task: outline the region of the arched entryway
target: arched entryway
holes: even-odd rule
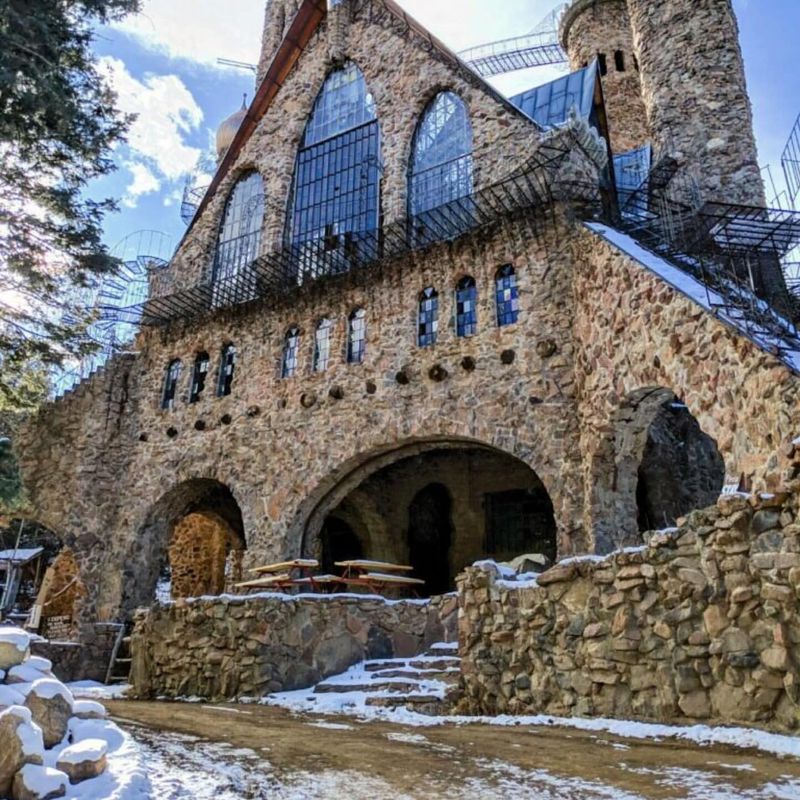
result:
[[[453,590],[455,577],[465,566],[485,557],[504,562],[522,554],[541,553],[554,560],[556,553],[556,525],[550,495],[534,471],[524,462],[496,448],[468,442],[446,441],[438,442],[416,442],[362,461],[357,467],[341,475],[306,521],[303,555],[321,557],[324,571],[335,571],[336,554],[410,564],[415,575],[426,582],[422,594],[435,594]]]
[[[134,542],[131,558],[135,565],[127,565],[122,608],[128,612],[140,605],[147,605],[155,599],[162,601],[178,598],[220,594],[241,578],[242,556],[246,543],[241,509],[229,487],[215,480],[198,478],[186,481],[176,486],[160,498],[151,509]]]
[[[621,547],[640,544],[644,532],[672,527],[680,516],[715,503],[725,482],[725,464],[714,439],[705,433],[691,411],[674,391],[663,387],[648,387],[630,393],[618,410],[591,472],[596,552],[607,552]]]

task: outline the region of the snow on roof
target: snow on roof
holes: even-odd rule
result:
[[[37,548],[0,550],[0,562],[10,562],[14,564],[25,564],[39,556],[43,551],[42,546]]]

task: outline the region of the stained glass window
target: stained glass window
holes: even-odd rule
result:
[[[348,363],[360,363],[364,360],[365,352],[366,318],[366,312],[362,307],[353,311],[349,317],[348,336],[347,359]]]
[[[442,92],[429,104],[418,125],[414,139],[409,175],[409,212],[413,216],[438,207],[459,198],[472,195],[473,185],[472,133],[467,108],[462,99],[452,92]]]
[[[318,324],[315,333],[313,364],[314,371],[319,372],[323,372],[328,368],[330,356],[331,332],[332,334],[333,323],[330,319],[324,318]]]
[[[178,359],[174,359],[169,364],[166,371],[161,407],[165,410],[169,410],[174,409],[176,401],[177,390],[182,370],[182,362]]]
[[[427,287],[421,292],[419,297],[418,320],[418,346],[425,347],[432,345],[436,342],[438,330],[438,292],[432,287]]]
[[[456,289],[456,333],[458,337],[466,337],[474,335],[477,331],[477,290],[475,280],[470,276],[466,276],[458,282]]]
[[[317,277],[325,271],[345,271],[351,250],[367,246],[368,238],[364,235],[377,230],[379,218],[381,167],[380,154],[380,135],[373,98],[369,93],[362,73],[355,64],[349,63],[328,76],[315,102],[296,160],[291,211],[287,226],[287,240],[298,249],[300,279]]]
[[[283,378],[289,378],[295,376],[297,369],[300,332],[298,327],[292,327],[287,332],[285,337],[282,358],[282,367],[281,374]]]
[[[518,322],[519,302],[517,281],[514,267],[509,264],[501,267],[496,273],[495,280],[497,323],[500,327]]]
[[[236,361],[236,348],[231,342],[223,347],[221,354],[217,385],[217,397],[227,396],[231,394]]]
[[[259,254],[264,213],[264,196],[263,181],[259,173],[252,171],[240,178],[228,196],[218,239],[213,272],[213,302],[215,306],[252,299],[255,295],[255,276],[249,267]]]
[[[190,389],[189,402],[194,403],[199,401],[205,387],[205,383],[210,363],[210,358],[207,352],[199,352],[195,359],[192,378],[192,384]]]

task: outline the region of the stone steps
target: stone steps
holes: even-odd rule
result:
[[[387,659],[367,661],[353,667],[345,673],[325,679],[312,690],[315,695],[328,697],[340,695],[349,701],[371,707],[388,708],[404,708],[426,714],[436,714],[447,713],[461,694],[461,680],[460,663],[455,646],[444,643],[431,646],[424,654],[405,659]]]

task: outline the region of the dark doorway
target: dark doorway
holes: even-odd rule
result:
[[[639,530],[643,532],[674,526],[678,518],[693,510],[706,507],[715,503],[723,487],[725,475],[724,461],[714,440],[702,431],[699,424],[682,402],[675,400],[664,404],[659,410],[648,430],[647,441],[639,470],[636,491]]]
[[[344,521],[335,517],[326,518],[321,534],[322,552],[321,562],[323,574],[340,574],[343,570],[335,566],[336,562],[363,558],[364,554],[362,545],[358,537],[350,526]]]
[[[419,491],[414,497],[409,507],[408,543],[409,547],[409,561],[414,570],[413,575],[425,581],[424,594],[429,595],[441,594],[450,591],[451,585],[449,554],[452,536],[451,501],[449,492],[442,484],[433,483]]]
[[[556,527],[552,503],[544,487],[535,489],[517,490],[486,494],[487,529],[485,551],[498,561],[510,560],[521,554],[536,553],[544,555],[552,561],[556,559]]]

